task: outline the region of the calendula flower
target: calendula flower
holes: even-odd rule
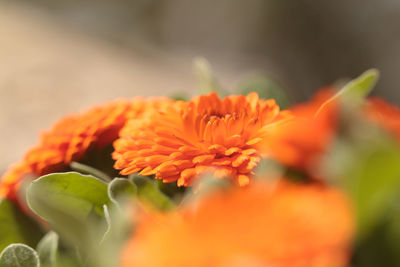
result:
[[[347,197],[337,190],[319,185],[302,185],[282,181],[275,185],[263,183],[254,184],[244,188],[237,188],[227,192],[212,193],[199,200],[194,207],[183,207],[174,213],[160,215],[146,214],[141,218],[133,234],[123,250],[121,257],[122,267],[145,266],[267,266],[292,267],[332,267],[347,266],[350,254],[350,247],[354,231],[354,223],[351,209]]]
[[[85,112],[68,116],[55,123],[51,129],[42,133],[38,144],[27,152],[21,162],[11,167],[3,176],[0,182],[0,196],[5,196],[9,198],[15,198],[24,176],[31,174],[35,176],[39,176],[54,172],[66,170],[72,161],[78,161],[84,158],[87,152],[95,149],[100,150],[109,145],[118,137],[118,132],[129,118],[143,116],[152,109],[163,105],[162,103],[171,101],[166,99],[119,99],[102,105],[96,106]]]
[[[287,120],[283,123],[269,128],[269,137],[263,140],[263,150],[264,154],[277,160],[287,166],[296,168],[302,170],[309,170],[314,169],[321,156],[329,147],[334,138],[337,125],[337,116],[338,106],[337,101],[328,101],[334,94],[333,90],[325,89],[318,92],[310,102],[299,104],[289,108],[293,115],[291,119]]]
[[[17,192],[19,187],[22,180],[31,173],[31,168],[26,164],[21,162],[11,165],[8,169],[2,176],[0,182],[0,198],[6,197],[10,199],[16,200],[17,198]]]
[[[369,98],[366,102],[364,109],[366,116],[371,120],[386,129],[390,133],[394,135],[394,137],[400,140],[400,108],[391,104],[385,100],[380,98]]]
[[[205,172],[212,171],[217,177],[232,176],[241,185],[248,184],[250,175],[260,159],[258,144],[266,137],[267,127],[285,117],[285,113],[280,112],[279,107],[274,100],[260,100],[255,92],[247,96],[233,95],[220,99],[216,93],[196,97],[188,102],[177,102],[143,120],[134,119],[128,122],[121,131],[120,137],[114,144],[115,151],[112,156],[116,159],[115,168],[122,170],[121,174],[125,175],[138,172],[143,175],[154,175],[165,182],[177,181],[178,186],[189,186],[195,177]]]

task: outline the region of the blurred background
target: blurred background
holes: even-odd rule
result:
[[[238,0],[112,0],[25,0],[0,0],[0,150],[2,154],[0,161],[0,174],[11,163],[19,159],[27,148],[35,143],[39,130],[48,128],[53,122],[66,114],[87,108],[93,104],[120,97],[185,94],[189,96],[194,94],[197,89],[192,63],[194,57],[201,56],[208,59],[221,84],[228,89],[233,88],[252,73],[264,74],[286,91],[292,102],[307,100],[316,89],[343,79],[353,78],[369,68],[376,67],[381,71],[382,77],[374,94],[385,97],[395,104],[400,103],[400,93],[396,86],[400,83],[400,76],[397,72],[400,68],[400,0],[352,0],[322,1],[300,0],[296,1]]]

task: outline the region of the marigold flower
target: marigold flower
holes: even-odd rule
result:
[[[275,127],[270,127],[269,137],[263,140],[263,151],[265,155],[273,158],[285,165],[303,170],[309,170],[314,169],[322,154],[328,149],[330,144],[333,140],[337,126],[337,118],[338,106],[337,101],[326,102],[335,94],[332,89],[323,89],[316,94],[310,102],[296,105],[290,108],[294,117]]]
[[[364,110],[367,117],[368,118],[379,125],[380,125],[390,133],[392,133],[400,142],[400,108],[391,104],[385,100],[380,98],[369,98],[366,103]]]
[[[27,164],[20,162],[10,166],[6,172],[5,172],[1,178],[0,183],[0,198],[5,197],[9,198],[10,199],[16,200],[17,196],[17,191],[19,187],[21,182],[24,178],[26,176],[30,174],[31,173],[31,169]]]
[[[115,151],[112,156],[116,159],[115,168],[122,169],[121,174],[125,175],[138,172],[143,175],[154,175],[165,182],[177,181],[178,186],[189,186],[194,178],[205,172],[213,171],[217,177],[232,176],[241,185],[247,184],[253,169],[260,160],[258,145],[265,137],[268,127],[285,116],[286,112],[281,112],[274,100],[260,100],[255,92],[247,96],[233,95],[220,99],[216,93],[211,93],[197,97],[188,102],[177,102],[162,111],[156,112],[146,120],[140,120],[134,119],[128,122],[120,132],[120,137],[114,144]]]
[[[170,102],[166,99],[148,100],[136,98],[138,99],[121,99],[109,102],[102,105],[96,106],[85,112],[68,116],[55,123],[51,129],[42,133],[38,144],[27,152],[23,160],[19,163],[9,168],[0,181],[0,197],[16,198],[16,192],[23,181],[23,177],[27,174],[31,174],[39,176],[53,172],[64,171],[72,161],[80,161],[90,149],[101,149],[109,145],[118,137],[118,133],[129,117],[145,116],[150,109],[162,106],[164,102]]]
[[[229,192],[218,192],[201,198],[195,207],[183,207],[175,213],[160,215],[147,214],[140,218],[133,235],[124,248],[121,257],[122,267],[143,266],[268,266],[291,267],[334,267],[345,266],[349,259],[351,243],[354,231],[354,223],[350,206],[347,197],[337,190],[319,185],[301,185],[282,181],[275,185],[260,183],[244,188],[236,188]]]

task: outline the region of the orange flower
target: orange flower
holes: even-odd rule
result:
[[[297,105],[291,108],[293,115],[292,119],[288,120],[284,123],[270,128],[269,137],[264,140],[263,145],[263,151],[265,155],[274,158],[285,165],[303,170],[309,170],[314,169],[319,160],[321,155],[327,150],[335,135],[337,120],[337,102],[335,101],[328,103],[325,102],[333,96],[333,90],[326,89],[318,92],[310,102]]]
[[[134,119],[128,122],[121,131],[120,138],[114,143],[115,151],[112,156],[116,159],[115,168],[122,169],[121,174],[125,175],[138,172],[143,175],[154,175],[165,182],[177,181],[179,186],[189,186],[194,178],[207,171],[213,171],[217,177],[233,176],[240,185],[248,184],[250,175],[260,159],[258,147],[258,143],[265,138],[267,127],[283,117],[287,113],[282,113],[274,100],[260,100],[255,92],[246,97],[231,95],[221,100],[216,93],[210,94],[197,97],[188,102],[177,102],[161,112],[156,112],[146,120],[140,120]]]
[[[53,172],[62,171],[69,167],[70,161],[80,161],[90,149],[101,149],[110,144],[118,137],[118,133],[128,118],[140,116],[144,116],[148,109],[155,108],[163,102],[169,102],[169,100],[161,99],[157,100],[131,99],[119,99],[93,108],[80,114],[75,114],[64,118],[58,122],[49,130],[43,133],[40,138],[39,144],[27,152],[23,160],[18,164],[11,167],[3,176],[0,182],[0,196],[6,196],[9,198],[15,198],[24,176],[28,174],[39,176]]]
[[[229,192],[219,192],[206,196],[198,202],[194,208],[183,207],[175,213],[156,216],[149,214],[142,216],[133,235],[124,248],[121,257],[122,267],[143,266],[265,266],[290,267],[334,267],[347,266],[354,229],[352,213],[347,198],[338,190],[316,185],[301,185],[282,181],[275,185],[261,183],[244,188],[236,188]]]
[[[17,198],[17,191],[20,186],[22,180],[31,173],[31,168],[27,165],[24,163],[18,163],[11,165],[1,178],[0,183],[0,198],[6,197],[10,199],[16,200]]]
[[[384,128],[391,133],[400,141],[400,108],[391,104],[388,102],[380,98],[372,98],[368,99],[364,110],[368,118],[374,122],[380,125]]]

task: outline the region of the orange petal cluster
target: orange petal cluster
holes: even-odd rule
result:
[[[266,136],[267,128],[289,114],[280,111],[274,100],[260,100],[255,92],[247,96],[233,95],[220,99],[216,93],[211,93],[197,97],[188,102],[177,102],[143,120],[134,119],[128,122],[120,132],[120,137],[114,144],[115,151],[112,156],[116,159],[115,169],[122,169],[121,174],[125,175],[138,172],[143,175],[154,175],[165,182],[177,181],[179,186],[190,186],[194,178],[205,172],[212,171],[218,177],[231,176],[241,185],[249,183],[249,178],[260,159],[258,145]]]
[[[400,108],[391,104],[385,100],[380,98],[369,98],[366,103],[364,110],[367,117],[371,120],[384,128],[391,133],[400,141]]]
[[[7,170],[2,176],[0,180],[0,198],[6,197],[10,199],[16,200],[17,198],[17,192],[22,182],[25,178],[27,176],[31,173],[31,170],[29,166],[23,162],[19,162],[10,166]]]
[[[3,176],[0,181],[0,197],[16,198],[16,193],[20,186],[24,176],[28,174],[39,176],[53,172],[62,171],[68,167],[71,161],[78,161],[84,157],[86,152],[92,149],[101,149],[110,144],[118,137],[118,132],[129,118],[144,116],[150,110],[171,101],[166,99],[152,99],[148,100],[140,99],[120,99],[97,106],[96,106],[85,112],[68,116],[55,123],[51,129],[42,133],[38,144],[27,152],[25,156],[21,162],[11,167]]]
[[[132,237],[127,243],[122,253],[121,262],[123,267],[142,266],[263,266],[290,267],[333,267],[346,266],[350,253],[349,249],[354,232],[354,223],[348,199],[338,190],[318,185],[302,185],[281,181],[274,185],[263,183],[255,184],[245,188],[237,188],[227,192],[218,192],[201,198],[195,207],[183,207],[175,213],[158,216],[147,214],[142,217]]]
[[[321,155],[327,150],[334,137],[337,126],[338,112],[338,105],[337,101],[328,101],[334,94],[334,90],[326,88],[319,91],[310,102],[299,104],[291,108],[293,117],[283,123],[269,128],[269,137],[263,141],[263,153],[267,156],[274,158],[283,164],[292,167],[302,170],[311,170],[315,167],[319,160]]]

